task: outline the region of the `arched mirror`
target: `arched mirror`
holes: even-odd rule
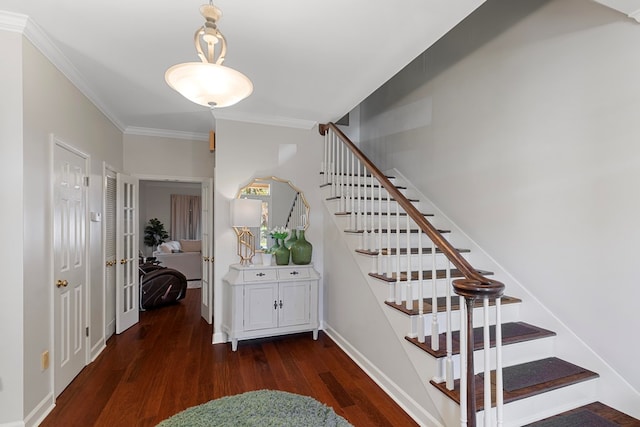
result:
[[[289,181],[274,176],[262,178],[255,178],[250,183],[239,190],[236,198],[243,198],[258,199],[262,201],[262,216],[260,229],[251,229],[255,237],[256,251],[265,250],[273,245],[269,233],[274,227],[285,227],[291,230],[301,226],[306,230],[308,226],[309,212],[309,206],[302,192]]]

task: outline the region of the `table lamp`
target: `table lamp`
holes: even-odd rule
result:
[[[260,227],[262,214],[262,201],[257,199],[231,199],[231,224],[237,234],[237,239],[238,254],[240,258],[240,264],[244,265],[252,263],[252,259],[255,254],[255,237],[250,228]]]

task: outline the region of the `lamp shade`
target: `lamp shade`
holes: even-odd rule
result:
[[[165,79],[168,85],[189,100],[200,105],[219,108],[233,105],[250,95],[253,90],[253,84],[245,75],[231,68],[219,64],[200,62],[191,62],[174,65],[165,72]]]
[[[246,227],[248,228],[257,227],[261,226],[262,207],[262,201],[257,199],[231,199],[231,227]]]

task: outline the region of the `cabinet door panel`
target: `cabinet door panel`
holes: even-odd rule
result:
[[[310,322],[310,286],[309,282],[285,282],[280,284],[280,299],[278,302],[282,301],[282,306],[279,312],[279,327],[306,324]]]
[[[276,282],[269,284],[258,284],[245,287],[244,304],[244,330],[251,330],[271,328],[277,327],[278,313],[277,307],[278,299],[278,286]]]

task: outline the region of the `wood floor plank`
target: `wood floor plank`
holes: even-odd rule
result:
[[[330,406],[355,426],[417,426],[415,422],[366,375],[333,341],[321,332],[318,340],[314,341],[309,333],[239,342],[238,352],[231,351],[230,344],[211,344],[212,328],[200,316],[200,289],[189,289],[186,298],[176,305],[140,313],[140,323],[121,334],[111,338],[102,354],[91,365],[87,366],[57,399],[56,406],[41,425],[45,427],[54,426],[153,426],[170,416],[187,408],[217,398],[265,388],[281,390],[310,396]]]

